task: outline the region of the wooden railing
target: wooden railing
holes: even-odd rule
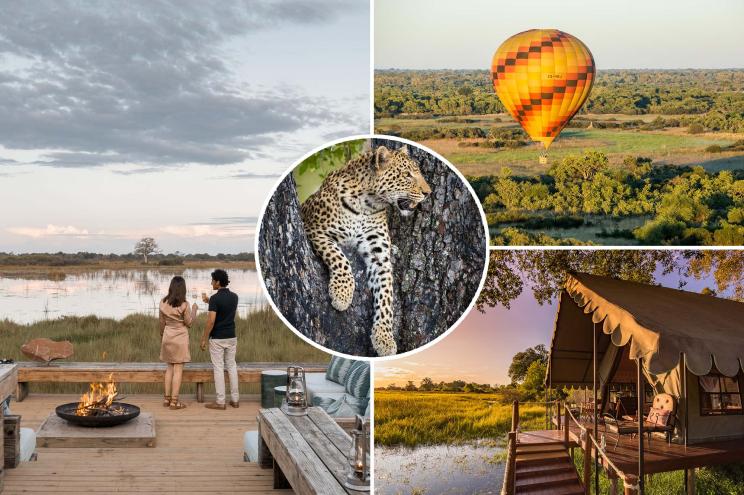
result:
[[[592,451],[594,452],[594,456],[601,458],[602,464],[606,469],[609,477],[612,481],[611,490],[612,495],[617,493],[616,480],[622,480],[624,485],[624,495],[634,495],[638,493],[638,476],[631,474],[627,474],[617,467],[607,455],[604,449],[598,444],[591,431],[582,425],[575,417],[566,404],[564,407],[564,418],[563,422],[564,430],[564,441],[567,446],[569,439],[569,434],[572,422],[580,431],[579,437],[581,446],[584,452],[582,469],[583,473],[582,480],[584,487],[584,493],[588,495],[590,491],[591,464],[593,456]]]

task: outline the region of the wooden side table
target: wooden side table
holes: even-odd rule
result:
[[[362,495],[371,493],[353,490],[344,487],[348,466],[348,453],[351,447],[351,438],[326,412],[317,407],[309,407],[307,416],[288,416],[280,408],[260,409],[258,416],[258,422],[260,450],[268,453],[268,459],[261,459],[263,467],[274,467],[274,488],[285,488],[289,486],[298,494],[309,494],[340,495],[349,494]]]

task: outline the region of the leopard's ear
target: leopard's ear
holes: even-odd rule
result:
[[[391,152],[386,146],[381,146],[376,149],[375,154],[375,170],[378,171],[385,167],[386,161],[390,158]]]
[[[367,153],[372,151],[372,140],[370,139],[365,139],[363,143],[362,150],[362,154]]]
[[[407,156],[410,156],[410,153],[409,148],[407,144],[405,144],[400,148],[397,150]]]

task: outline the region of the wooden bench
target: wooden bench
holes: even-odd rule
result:
[[[166,363],[61,362],[48,365],[34,362],[18,362],[18,383],[15,400],[22,401],[28,394],[30,382],[82,383],[105,382],[113,373],[113,380],[118,383],[158,383],[163,381],[166,368]],[[195,383],[197,388],[197,402],[204,402],[204,383],[214,382],[212,364],[193,362],[184,364],[183,383]],[[288,363],[238,363],[238,378],[240,383],[259,383],[262,371],[269,369],[286,369]],[[305,368],[306,372],[326,372],[327,364],[296,364]]]

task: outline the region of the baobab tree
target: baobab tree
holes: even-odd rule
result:
[[[145,264],[148,264],[148,257],[152,255],[160,253],[160,249],[157,243],[154,238],[150,237],[144,237],[137,242],[134,248],[133,252],[135,255],[142,256]]]

